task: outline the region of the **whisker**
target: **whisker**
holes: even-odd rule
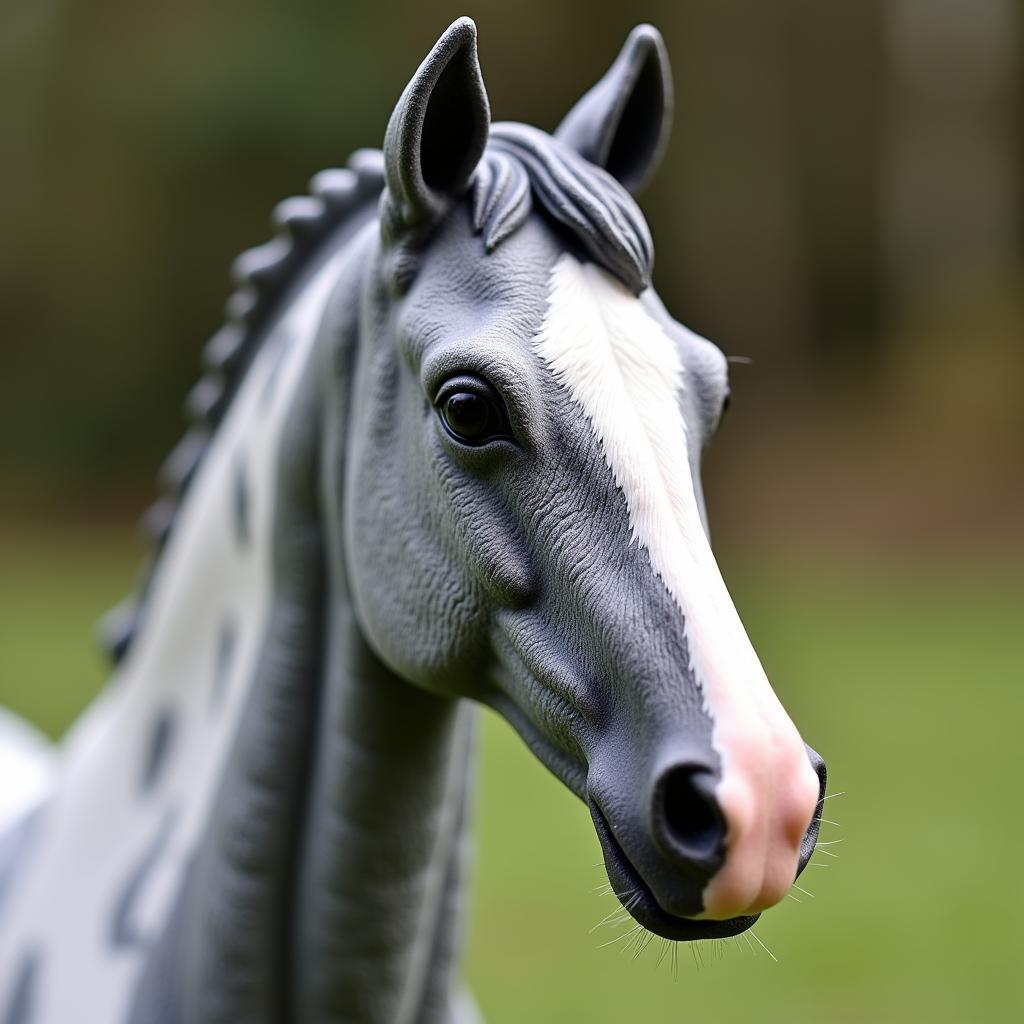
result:
[[[794,883],[793,887],[810,898],[815,898],[814,894]]]
[[[630,909],[640,901],[642,894],[637,890],[631,890],[626,894],[619,897],[621,905],[615,907],[590,929],[588,935],[606,925],[614,928],[630,919]]]
[[[822,799],[822,802],[831,799],[847,795],[846,791],[841,791],[825,795]]]
[[[727,362],[733,364],[752,365],[753,359],[747,356],[735,355],[731,355],[726,357]]]
[[[607,924],[610,928],[614,929],[631,920],[631,916],[627,913],[622,913]]]
[[[822,854],[833,858],[838,860],[838,855],[835,853],[825,849],[821,849],[822,844],[818,843],[815,848],[816,852],[820,852]]]
[[[815,846],[817,847],[836,845],[844,842],[846,840],[840,839],[835,840],[827,841],[818,841]]]
[[[621,907],[616,907],[594,925],[589,929],[588,934],[591,934],[612,921],[616,917],[621,913]]]
[[[669,950],[672,941],[666,938],[662,938],[662,947],[655,965],[655,970],[659,969]]]
[[[613,906],[591,930],[593,932],[613,919],[624,912],[629,910],[630,904],[627,900],[623,900],[620,904]],[[635,897],[630,897],[631,900]]]
[[[635,961],[643,954],[654,937],[654,933],[648,931],[641,940],[637,942],[636,948],[633,953],[632,959]]]
[[[751,929],[749,933],[753,938],[769,956],[775,963],[779,962],[777,958],[759,937]]]
[[[630,932],[624,933],[598,945],[596,948],[600,949],[629,938],[641,929],[641,927],[638,923]]]
[[[629,890],[623,893],[619,893],[612,889],[607,892],[600,895],[614,895],[621,904],[625,905],[628,900],[635,900],[639,895],[639,890],[635,889]],[[619,907],[612,911],[614,913]]]
[[[842,827],[839,823],[833,820],[822,817],[818,820],[822,823],[831,825],[835,827]]]
[[[624,955],[628,953],[632,953],[632,959],[635,960],[646,933],[642,928],[639,927],[633,931],[630,941],[625,945],[621,951]]]

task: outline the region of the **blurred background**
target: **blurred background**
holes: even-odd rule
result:
[[[656,284],[673,314],[735,356],[732,409],[707,459],[706,481],[717,552],[768,674],[806,737],[829,761],[833,791],[823,848],[793,897],[757,925],[759,940],[681,949],[676,967],[657,942],[636,959],[608,929],[588,932],[610,909],[589,816],[492,720],[485,730],[478,869],[467,971],[489,1021],[962,1021],[1015,1019],[1024,1010],[1020,796],[1024,656],[1024,8],[1014,0],[688,0],[595,5],[578,0],[378,3],[3,0],[0,26],[0,698],[58,737],[101,684],[106,670],[92,643],[92,622],[132,587],[142,551],[133,523],[154,492],[154,471],[181,431],[180,401],[196,376],[199,348],[219,324],[232,257],[266,237],[270,207],[359,146],[379,146],[394,99],[442,29],[459,13],[475,17],[493,115],[550,128],[607,66],[634,23],[648,19],[664,32],[676,76],[676,129],[659,175],[641,199],[657,243]]]

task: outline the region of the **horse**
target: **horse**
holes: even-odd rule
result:
[[[239,257],[227,322],[204,349],[205,373],[186,401],[191,426],[162,469],[165,495],[145,516],[156,553],[139,593],[105,622],[114,677],[54,752],[9,715],[0,721],[4,800],[0,830],[0,1020],[5,1024],[204,1024],[223,1021],[448,1024],[479,1019],[457,970],[465,906],[476,705],[496,709],[544,765],[589,808],[613,893],[640,927],[676,942],[737,935],[785,896],[816,845],[826,772],[775,696],[732,603],[709,544],[699,464],[728,399],[727,362],[718,347],[673,320],[652,287],[653,241],[633,196],[658,164],[670,126],[671,80],[663,39],[651,26],[636,27],[613,64],[550,134],[525,124],[491,121],[472,20],[451,24],[409,81],[390,118],[381,150],[362,150],[275,210],[276,239]]]

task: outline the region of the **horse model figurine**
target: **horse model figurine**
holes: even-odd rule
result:
[[[613,65],[551,135],[520,123],[491,123],[472,21],[460,19],[442,35],[397,102],[380,151],[361,151],[275,211],[279,238],[239,258],[227,323],[205,349],[206,374],[187,400],[192,426],[163,469],[167,495],[147,516],[158,550],[141,593],[108,623],[115,677],[53,754],[9,714],[0,743],[0,1024],[329,1024],[451,1024],[479,1019],[458,974],[476,702],[493,707],[591,812],[613,892],[639,926],[675,942],[736,935],[785,896],[815,848],[826,773],[777,700],[740,622],[709,547],[698,465],[728,397],[727,362],[718,348],[671,319],[651,285],[653,251],[648,227],[632,197],[658,162],[668,131],[671,85],[663,39],[650,26],[636,28]]]

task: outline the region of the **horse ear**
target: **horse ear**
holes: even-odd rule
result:
[[[651,25],[640,25],[633,29],[616,60],[605,74],[573,107],[556,130],[555,136],[588,160],[606,169],[632,194],[642,187],[659,163],[669,136],[672,111],[672,82],[668,56],[661,34]]]
[[[467,188],[486,145],[490,122],[489,104],[478,61],[476,25],[470,18],[460,18],[445,31],[407,85],[389,120],[383,147],[386,181],[393,213],[402,227],[408,228],[436,222]]]

